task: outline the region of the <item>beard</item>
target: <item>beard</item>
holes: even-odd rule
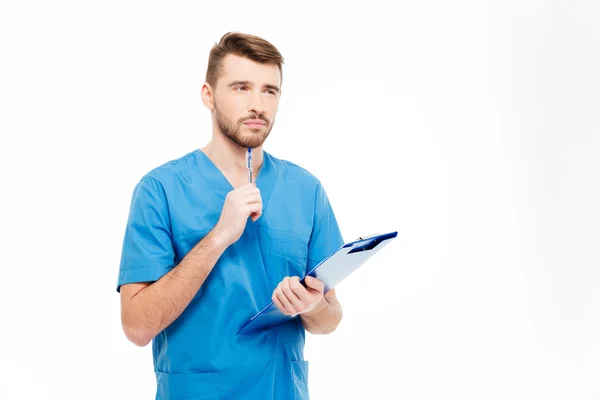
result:
[[[252,115],[240,119],[235,123],[234,123],[218,111],[216,101],[214,105],[217,124],[220,131],[231,141],[241,147],[246,148],[255,148],[261,146],[269,135],[273,126],[273,125],[265,116]],[[250,128],[244,125],[244,122],[253,119],[262,119],[266,124],[260,128]],[[242,132],[242,129],[246,130],[248,132]]]

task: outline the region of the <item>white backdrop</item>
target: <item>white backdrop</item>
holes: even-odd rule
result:
[[[600,84],[600,3],[592,1],[405,1],[387,5],[374,1],[358,4],[243,2],[221,5],[199,2],[115,1],[89,2],[73,1],[6,1],[0,7],[1,261],[0,399],[151,399],[155,392],[151,347],[139,348],[128,342],[121,330],[116,283],[123,235],[134,184],[150,169],[204,145],[210,138],[210,116],[199,98],[210,47],[227,31],[251,32],[272,42],[285,57],[283,93],[276,124],[264,148],[278,157],[298,163],[322,179],[347,241],[363,234],[398,230],[399,237],[337,288],[345,316],[336,333],[328,336],[307,336],[306,357],[310,362],[310,388],[312,399],[600,399],[600,122],[598,117]]]

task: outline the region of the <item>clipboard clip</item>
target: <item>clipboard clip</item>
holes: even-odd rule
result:
[[[374,234],[363,236],[358,237],[356,240],[363,240],[380,235],[382,233],[374,233]]]

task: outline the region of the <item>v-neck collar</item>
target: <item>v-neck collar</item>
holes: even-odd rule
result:
[[[206,182],[208,187],[223,204],[228,193],[235,189],[222,172],[202,150],[197,149],[193,152],[200,166],[200,173],[202,177]],[[263,213],[264,213],[271,195],[271,193],[277,177],[277,168],[271,155],[263,150],[263,163],[257,175],[255,182],[260,191],[263,204]]]

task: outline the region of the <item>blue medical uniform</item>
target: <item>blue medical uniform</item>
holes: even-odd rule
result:
[[[249,220],[240,239],[226,249],[191,302],[178,319],[153,339],[152,348],[157,384],[156,399],[168,400],[225,399],[237,400],[308,399],[308,363],[304,359],[305,330],[299,318],[260,332],[236,335],[239,328],[271,301],[273,290],[287,276],[302,276],[344,243],[335,216],[323,187],[317,178],[304,169],[290,162],[278,159],[263,150],[264,161],[256,180],[263,202],[263,215],[255,222]],[[117,289],[123,284],[157,280],[177,265],[184,257],[217,224],[227,193],[234,189],[222,173],[200,149],[175,159],[145,174],[134,189],[123,245]]]

